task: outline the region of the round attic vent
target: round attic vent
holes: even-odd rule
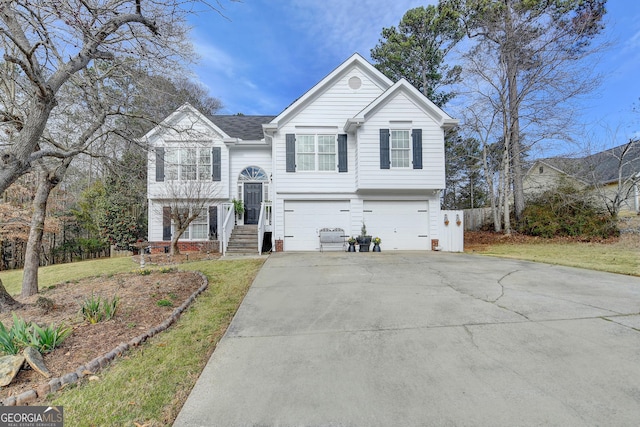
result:
[[[356,76],[353,76],[348,80],[348,84],[351,89],[356,90],[360,88],[362,84],[362,82],[360,78]]]

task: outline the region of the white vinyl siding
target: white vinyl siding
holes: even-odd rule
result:
[[[293,118],[294,123],[307,125],[334,126],[337,124],[343,125],[347,119],[353,117],[384,92],[379,84],[372,80],[365,74],[356,68],[347,72],[330,87],[323,92]],[[350,88],[348,82],[350,78],[356,76],[362,80],[362,86],[356,91]]]
[[[357,135],[357,182],[356,186],[358,190],[386,190],[401,189],[406,191],[411,190],[437,190],[445,188],[444,145],[444,131],[437,123],[421,110],[403,93],[398,93],[368,119],[366,123],[359,128]],[[391,133],[395,130],[408,130],[408,148],[409,158],[406,167],[392,167],[382,171],[380,167],[380,129],[390,129],[390,152],[391,150]],[[422,169],[413,169],[411,133],[413,129],[422,129]]]
[[[231,152],[231,176],[232,188],[236,190],[231,193],[230,198],[236,198],[243,201],[243,186],[245,181],[240,180],[240,176],[245,168],[252,166],[256,166],[262,169],[268,177],[269,181],[263,181],[263,190],[269,191],[267,184],[271,179],[272,170],[271,147],[253,147],[235,147]],[[271,200],[273,196],[266,192],[262,200]]]

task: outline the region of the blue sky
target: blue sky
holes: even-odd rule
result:
[[[416,0],[245,0],[239,2],[221,1],[226,19],[211,10],[191,18],[193,44],[200,57],[200,63],[193,68],[197,78],[208,87],[211,95],[220,99],[225,107],[220,114],[276,115],[303,94],[353,53],[358,52],[368,59],[370,50],[377,44],[382,28],[398,24],[402,16],[408,9],[429,3]],[[603,83],[597,91],[581,101],[582,118],[587,134],[604,135],[603,127],[619,128],[618,138],[616,145],[632,134],[640,134],[640,113],[631,112],[634,105],[640,105],[640,0],[609,0],[605,37],[615,44],[594,67],[604,75]],[[454,117],[456,112],[447,109]]]

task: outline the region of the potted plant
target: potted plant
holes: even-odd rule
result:
[[[356,239],[359,246],[359,251],[362,252],[369,252],[369,250],[371,242],[371,236],[367,235],[366,224],[363,222],[361,229],[361,234]]]
[[[350,236],[347,241],[349,245],[347,251],[348,252],[356,252],[355,246],[356,242],[357,241],[355,237],[351,236]]]
[[[374,243],[373,252],[381,252],[380,245],[381,241],[380,237],[376,237],[372,239],[373,245]]]
[[[244,206],[242,200],[240,200],[233,198],[232,203],[234,208],[235,216],[235,221],[237,225],[237,219],[243,215],[244,213]]]

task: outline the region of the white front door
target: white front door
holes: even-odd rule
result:
[[[367,233],[373,237],[380,237],[382,241],[381,246],[382,250],[430,250],[428,211],[428,201],[364,201],[363,217],[367,228]]]
[[[347,234],[350,229],[350,201],[284,201],[284,251],[312,251],[319,250],[319,238],[318,231],[323,228],[342,228]]]

